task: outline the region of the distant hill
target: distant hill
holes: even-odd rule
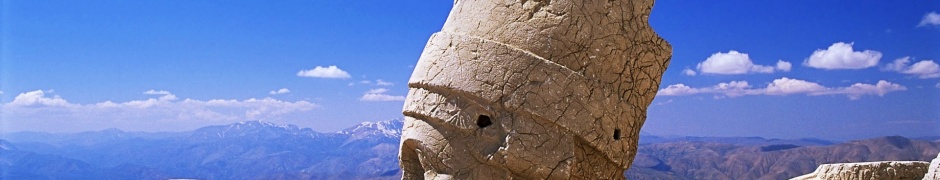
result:
[[[795,139],[768,139],[760,137],[707,137],[685,136],[658,136],[646,133],[642,133],[638,143],[642,145],[647,144],[654,144],[676,142],[706,142],[741,145],[743,146],[750,145],[763,145],[786,144],[790,144],[802,146],[823,146],[836,144],[836,142],[826,140],[809,138]]]
[[[158,179],[181,178],[216,179],[399,179],[401,174],[397,159],[398,145],[401,133],[402,118],[378,122],[367,122],[333,133],[323,133],[295,126],[253,121],[206,127],[187,132],[157,133],[126,132],[115,129],[91,132],[60,134],[25,132],[0,135],[0,161],[0,179]],[[624,174],[631,179],[784,179],[812,172],[819,164],[889,160],[931,160],[940,150],[940,142],[932,142],[930,137],[914,140],[902,137],[886,137],[838,143],[815,139],[802,139],[790,140],[753,137],[669,137],[642,134],[635,164]]]
[[[660,179],[666,177],[670,179],[786,179],[813,172],[820,164],[835,163],[878,161],[909,161],[913,160],[926,161],[933,159],[940,150],[940,143],[920,140],[914,140],[898,136],[892,136],[870,139],[853,141],[827,146],[809,146],[789,144],[778,144],[768,145],[764,144],[750,145],[750,143],[738,144],[701,141],[686,141],[646,144],[640,146],[633,166],[627,171],[626,176],[631,179]]]

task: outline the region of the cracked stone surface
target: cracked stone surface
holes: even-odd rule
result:
[[[790,180],[831,180],[854,179],[867,179],[890,180],[919,180],[924,177],[929,165],[927,162],[919,161],[882,161],[880,162],[846,163],[832,164],[824,164],[819,166],[813,173],[793,178]]]
[[[639,131],[646,118],[646,111],[658,89],[662,75],[668,66],[672,51],[671,46],[654,32],[647,22],[654,1],[558,0],[457,0],[441,31],[432,35],[421,56],[409,81],[409,93],[403,108],[405,119],[399,156],[404,179],[624,179],[623,173],[630,165],[636,153]]]

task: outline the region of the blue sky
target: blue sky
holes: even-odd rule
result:
[[[2,0],[2,50],[0,62],[0,132],[28,131],[71,132],[115,128],[133,131],[184,131],[203,126],[253,120],[295,124],[328,133],[362,122],[398,118],[410,74],[430,34],[440,30],[453,1],[189,1],[42,1]],[[724,136],[758,136],[778,138],[817,137],[827,139],[854,139],[888,135],[923,136],[940,134],[940,68],[940,3],[933,1],[899,2],[811,1],[658,1],[649,20],[656,31],[674,46],[673,61],[664,76],[659,97],[651,105],[644,131],[662,135]]]

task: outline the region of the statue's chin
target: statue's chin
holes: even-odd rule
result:
[[[501,156],[493,154],[497,153],[488,147],[493,145],[476,142],[472,136],[458,131],[448,130],[453,127],[439,127],[443,125],[433,125],[425,121],[406,116],[405,125],[406,131],[403,131],[402,144],[399,157],[401,161],[404,179],[487,179],[495,177],[511,177],[510,172],[504,167],[498,165]]]

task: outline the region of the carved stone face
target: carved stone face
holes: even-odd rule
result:
[[[432,179],[444,178],[469,179],[507,179],[512,177],[528,179],[567,178],[575,155],[572,135],[561,132],[552,123],[541,123],[533,117],[527,117],[499,107],[488,106],[477,101],[478,97],[461,97],[457,93],[444,91],[440,92],[420,90],[410,93],[411,97],[421,97],[408,100],[415,102],[410,104],[423,104],[425,108],[416,108],[406,111],[405,127],[412,130],[404,132],[401,156],[402,163],[406,173],[406,179],[421,177]]]
[[[563,1],[523,1],[496,0],[486,1],[457,1],[442,31],[432,35],[409,82],[410,91],[403,110],[405,116],[400,157],[405,179],[505,179],[512,178],[535,179],[595,179],[599,178],[622,179],[635,154],[639,130],[646,118],[646,108],[654,96],[671,54],[669,45],[653,33],[646,22],[652,2],[600,1],[589,3]]]

